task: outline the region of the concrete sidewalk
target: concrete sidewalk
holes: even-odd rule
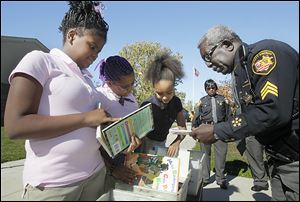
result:
[[[255,192],[250,189],[253,185],[253,179],[249,178],[227,175],[227,179],[229,183],[228,189],[226,190],[221,189],[216,183],[215,181],[212,183],[203,188],[203,196],[202,200],[205,201],[271,201],[271,188],[268,189],[270,190],[265,191]],[[212,177],[214,177],[214,174],[212,174]]]
[[[22,188],[22,176],[24,161],[24,159],[22,160],[15,161],[3,163],[1,165],[1,201],[22,201],[22,200],[21,196],[23,191]]]

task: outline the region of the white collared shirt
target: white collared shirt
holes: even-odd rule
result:
[[[100,92],[101,108],[102,108],[109,113],[112,117],[119,118],[123,117],[134,111],[138,108],[138,104],[135,98],[131,92],[126,98],[128,98],[135,102],[125,101],[123,107],[119,102],[120,96],[116,95],[109,87],[107,84],[105,84],[101,86],[96,89]]]

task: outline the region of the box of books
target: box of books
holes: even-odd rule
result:
[[[126,165],[137,172],[138,176],[133,185],[129,185],[121,182],[116,183],[116,189],[124,190],[140,195],[154,198],[156,200],[167,200],[180,201],[185,200],[187,195],[188,183],[190,179],[190,172],[188,172],[186,176],[179,175],[180,167],[180,159],[166,156],[147,154],[137,153],[133,153],[128,155],[126,159]]]

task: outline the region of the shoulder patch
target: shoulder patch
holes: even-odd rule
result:
[[[276,65],[276,57],[274,53],[270,50],[262,50],[254,56],[251,66],[252,66],[252,70],[255,74],[262,75],[267,75],[273,70]]]

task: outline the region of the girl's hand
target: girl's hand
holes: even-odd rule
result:
[[[127,153],[134,152],[134,150],[140,146],[141,145],[141,141],[137,136],[133,135],[131,137],[131,143],[127,150],[126,151]]]
[[[98,127],[96,126],[103,124],[101,123],[114,122],[119,120],[119,118],[113,118],[106,112],[102,109],[98,109],[88,112],[86,112],[84,118],[86,124],[90,127]]]
[[[169,146],[167,153],[168,156],[173,157],[176,155],[177,155],[177,154],[179,150],[180,141],[178,141]]]

